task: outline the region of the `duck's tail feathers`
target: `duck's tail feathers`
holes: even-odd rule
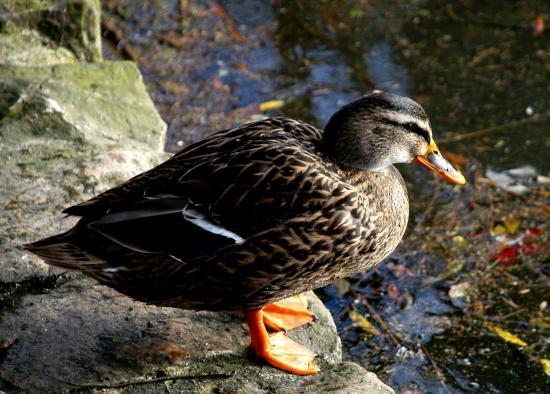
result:
[[[70,269],[85,270],[85,266],[88,266],[104,264],[104,262],[97,257],[81,249],[76,245],[71,243],[67,232],[46,238],[36,242],[23,245],[23,248],[35,254],[45,261],[49,265]]]

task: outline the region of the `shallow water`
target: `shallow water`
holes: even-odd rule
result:
[[[145,3],[111,0],[105,5],[105,21],[114,23],[122,40],[104,40],[107,58],[132,57],[139,65],[153,99],[169,127],[167,150],[171,151],[202,138],[205,134],[264,116],[287,115],[322,126],[339,106],[375,88],[413,97],[427,109],[439,146],[470,175],[490,168],[496,172],[525,165],[533,166],[538,174],[548,175],[550,96],[548,31],[537,35],[532,27],[537,15],[549,20],[550,4],[538,1],[495,2],[392,1],[341,0],[333,1],[152,1]],[[328,286],[321,293],[334,316],[347,350],[347,358],[364,364],[402,392],[548,392],[548,381],[539,367],[497,339],[472,333],[457,336],[454,318],[462,312],[448,300],[449,284],[429,280],[449,269],[449,260],[417,252],[400,251],[375,272],[360,274],[338,286]],[[423,211],[439,184],[434,209],[448,209],[454,193],[450,187],[436,183],[431,175],[414,166],[401,166],[413,196],[411,228],[425,219]],[[363,297],[377,311],[397,340],[386,334],[368,337],[354,327],[349,317],[350,308],[369,313],[359,301]],[[283,99],[283,107],[262,112],[260,104]],[[387,286],[394,286],[400,294],[392,300]],[[398,267],[410,272],[400,277]],[[545,292],[531,302],[539,304]]]

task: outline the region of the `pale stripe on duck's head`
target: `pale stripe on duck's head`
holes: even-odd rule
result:
[[[363,96],[345,106],[333,115],[324,129],[323,139],[321,148],[323,152],[336,162],[343,165],[364,170],[381,170],[392,164],[411,162],[432,152],[435,145],[429,120],[423,108],[412,99],[394,94],[377,91],[371,94]],[[455,176],[451,179],[444,176],[441,172],[426,166],[445,178],[456,183],[463,183]],[[455,175],[460,174],[453,168]]]

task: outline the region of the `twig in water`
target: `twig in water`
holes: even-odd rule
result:
[[[460,134],[439,140],[440,143],[455,142],[462,141],[468,139],[476,138],[482,136],[496,132],[509,128],[512,128],[542,121],[549,117],[550,117],[550,109],[548,111],[515,121],[482,129],[471,132]]]
[[[238,43],[242,43],[246,41],[245,37],[239,32],[237,25],[233,18],[228,14],[224,7],[217,2],[213,0],[207,0],[207,4],[211,11],[222,19],[230,36]]]
[[[409,349],[411,349],[409,345],[403,344],[399,338],[393,333],[387,323],[383,319],[363,296],[352,289],[350,291],[368,310],[371,315],[378,323],[382,327],[384,331],[387,335],[394,343],[396,345],[400,347],[404,346]]]
[[[450,390],[449,389],[445,383],[445,375],[442,371],[441,369],[433,359],[426,349],[420,344],[419,345],[419,346],[422,351],[430,362],[434,369],[443,388],[447,393],[451,394]]]

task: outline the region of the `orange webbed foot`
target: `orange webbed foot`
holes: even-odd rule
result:
[[[246,315],[251,337],[251,343],[250,347],[258,357],[262,358],[275,367],[288,372],[299,375],[308,375],[316,373],[320,370],[314,362],[316,355],[308,349],[287,337],[283,332],[279,332],[269,335],[268,334],[264,324],[263,310],[246,311]]]
[[[299,294],[294,296],[268,305],[263,308],[263,320],[265,325],[274,331],[289,330],[302,326],[316,319],[315,318],[314,314],[307,310],[308,302],[306,296]]]

